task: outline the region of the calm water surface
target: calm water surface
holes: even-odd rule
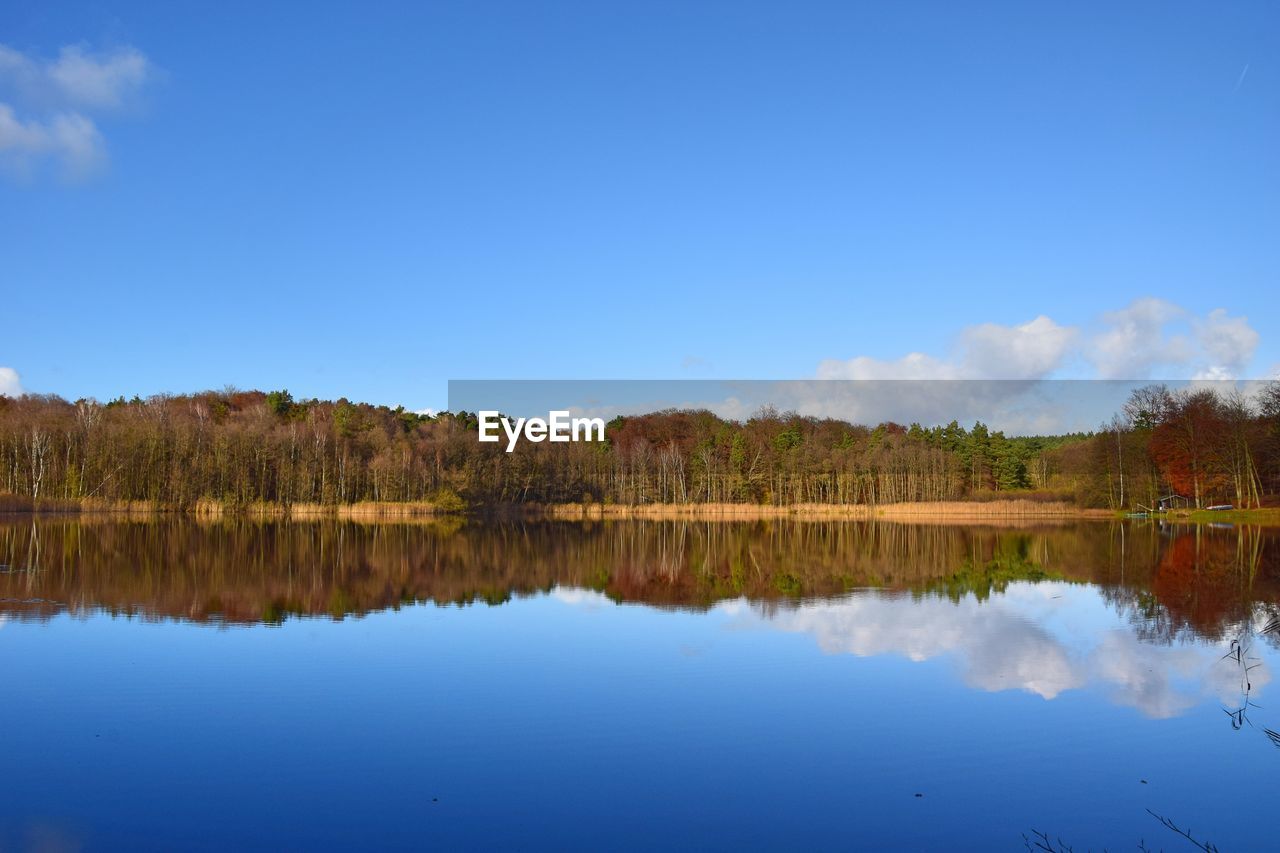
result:
[[[1079,849],[1194,849],[1150,814],[1162,815],[1226,851],[1271,848],[1280,760],[1280,686],[1274,685],[1280,610],[1280,536],[1267,530],[1104,523],[1019,528],[843,523],[404,524],[127,522],[17,519],[0,522],[0,708],[7,782],[0,804],[0,849],[432,848],[437,849],[1024,849],[1023,834],[1043,831]]]

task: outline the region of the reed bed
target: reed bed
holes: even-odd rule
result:
[[[1062,501],[1037,501],[1021,499],[1010,499],[976,502],[958,501],[906,503],[889,504],[877,508],[877,515],[888,517],[916,516],[985,518],[990,517],[1078,517],[1088,512],[1075,505]]]
[[[32,499],[28,497],[0,493],[0,514],[58,514],[142,516],[169,513],[188,515],[200,519],[215,519],[227,517],[274,518],[332,518],[348,520],[394,520],[441,516],[450,512],[437,504],[428,502],[361,502],[353,504],[332,504],[302,503],[289,505],[260,502],[237,504],[202,498],[189,507],[175,507],[151,501],[113,501],[90,498],[71,500]]]
[[[0,495],[0,514],[83,514],[104,513],[138,515],[159,512],[164,509],[149,501],[118,501],[89,498],[68,500],[43,498],[33,499],[29,497],[5,493]]]
[[[634,505],[590,503],[534,504],[511,507],[515,514],[561,520],[594,520],[617,519],[670,520],[686,519],[707,520],[764,520],[781,518],[866,520],[876,518],[929,521],[946,520],[1062,519],[1094,516],[1099,514],[1062,501],[1051,502],[1014,499],[1007,500],[900,503],[879,505],[861,504],[816,504],[762,505],[742,503],[651,504]]]
[[[351,504],[298,503],[287,505],[257,502],[242,506],[237,506],[215,501],[201,500],[194,507],[193,514],[199,517],[245,516],[257,518],[328,519],[357,520],[395,520],[437,516],[445,513],[439,505],[426,502],[362,502]]]
[[[622,504],[604,503],[518,504],[472,508],[503,516],[560,520],[662,520],[749,521],[779,519],[823,520],[868,520],[878,518],[890,520],[939,522],[954,521],[1016,521],[1034,519],[1064,519],[1114,515],[1106,511],[1086,510],[1064,501],[1009,499],[1001,500],[928,502],[881,504],[828,504],[672,503]],[[431,502],[363,502],[348,504],[295,503],[290,505],[261,502],[238,504],[202,498],[189,507],[172,507],[149,501],[63,500],[33,499],[0,493],[0,513],[23,514],[113,514],[134,516],[164,513],[181,513],[200,519],[239,517],[266,519],[325,519],[387,521],[435,518],[458,513],[459,507]]]

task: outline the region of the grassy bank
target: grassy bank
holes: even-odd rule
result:
[[[1248,524],[1270,526],[1280,526],[1280,508],[1274,507],[1243,510],[1209,511],[1203,510],[1182,511],[1166,514],[1165,519],[1173,521],[1183,521],[1195,523],[1211,523],[1216,522],[1238,524]]]

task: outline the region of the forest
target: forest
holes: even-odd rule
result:
[[[1053,436],[1007,436],[984,425],[856,424],[765,409],[742,423],[706,411],[671,410],[610,420],[604,443],[521,444],[514,453],[478,441],[476,416],[466,411],[429,415],[348,401],[295,400],[289,392],[225,390],[98,402],[39,395],[0,398],[0,509],[57,504],[104,505],[135,501],[179,511],[209,504],[225,507],[424,503],[444,511],[514,504],[609,503],[626,505],[707,503],[855,505],[1010,498],[1069,501],[1081,507],[1119,509],[1152,507],[1162,495],[1181,494],[1190,508],[1227,504],[1243,509],[1280,504],[1280,382],[1270,382],[1251,395],[1155,384],[1135,390],[1120,412],[1092,432]]]

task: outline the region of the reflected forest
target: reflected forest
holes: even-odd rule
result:
[[[234,624],[273,623],[299,616],[341,619],[410,604],[491,605],[564,587],[595,590],[617,602],[702,610],[729,599],[746,599],[767,611],[872,587],[920,597],[985,599],[1014,581],[1054,580],[1094,584],[1145,640],[1166,643],[1188,636],[1216,641],[1239,635],[1243,625],[1275,625],[1280,613],[1280,530],[1263,527],[1084,521],[1020,527],[786,520],[706,523],[678,521],[479,523],[459,518],[387,524],[334,521],[167,520],[127,522],[63,517],[0,521],[0,615],[26,620],[101,611],[131,617]]]

